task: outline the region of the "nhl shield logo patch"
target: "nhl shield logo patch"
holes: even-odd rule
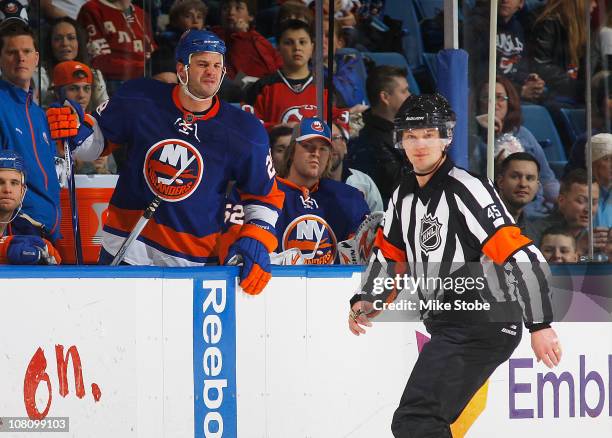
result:
[[[143,171],[145,180],[151,191],[162,199],[169,202],[176,202],[187,198],[195,191],[201,182],[203,171],[203,161],[200,152],[192,145],[184,140],[176,139],[167,139],[154,144],[147,152],[144,162]]]
[[[422,250],[426,255],[440,247],[441,243],[441,233],[440,233],[442,225],[437,218],[428,213],[421,219],[419,242]]]

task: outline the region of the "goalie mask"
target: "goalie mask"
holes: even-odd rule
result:
[[[452,110],[447,100],[441,94],[435,94],[410,95],[400,107],[394,120],[394,142],[396,147],[400,149],[405,149],[406,145],[405,139],[412,130],[421,129],[436,129],[440,136],[430,141],[432,145],[439,144],[443,146],[445,151],[447,146],[451,143],[456,119],[455,114]]]

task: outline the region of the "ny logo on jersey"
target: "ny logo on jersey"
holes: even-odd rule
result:
[[[193,120],[186,120],[182,117],[178,117],[174,123],[175,128],[181,133],[187,136],[193,134],[199,143],[200,140],[198,136],[198,127],[196,123],[193,123]],[[194,116],[188,113],[188,117],[189,115]]]
[[[319,207],[315,199],[311,198],[308,195],[305,199],[302,195],[300,195],[300,199],[302,203],[304,208],[309,209],[318,209]]]
[[[154,144],[148,151],[145,157],[143,172],[145,176],[145,180],[151,191],[165,201],[176,202],[184,199],[191,195],[197,188],[202,178],[203,170],[203,162],[201,154],[194,146],[187,142],[179,139],[167,139]]]
[[[431,252],[435,251],[441,244],[441,236],[440,232],[442,225],[437,218],[428,213],[422,217],[421,221],[419,241],[422,251],[427,255]]]
[[[329,224],[321,217],[314,215],[303,215],[296,218],[284,229],[281,247],[284,251],[294,248],[299,249],[303,255],[305,264],[331,264],[335,261],[337,249],[337,239]]]

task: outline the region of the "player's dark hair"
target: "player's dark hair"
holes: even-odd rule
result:
[[[269,139],[270,147],[273,147],[279,137],[291,135],[294,129],[287,125],[279,125],[272,128],[269,133]]]
[[[47,71],[51,74],[55,65],[61,62],[54,56],[52,47],[53,33],[55,27],[62,23],[66,23],[72,26],[75,30],[78,46],[76,58],[74,60],[85,64],[91,67],[90,58],[87,49],[87,42],[88,38],[86,32],[80,23],[69,17],[61,17],[51,21],[49,24],[49,29],[46,34],[46,38],[44,46],[44,52],[40,55],[46,59],[46,63]]]
[[[582,169],[575,169],[562,177],[560,183],[560,187],[559,194],[566,194],[570,192],[573,184],[588,185],[588,176],[586,170]],[[593,178],[592,183],[595,184],[598,182]]]
[[[366,92],[371,106],[374,107],[380,103],[380,92],[385,91],[388,93],[392,93],[395,86],[394,78],[406,78],[407,72],[405,68],[387,65],[380,65],[372,68],[368,73],[366,81]]]
[[[314,42],[314,35],[312,27],[308,24],[301,20],[297,19],[291,19],[282,23],[276,36],[278,44],[286,31],[293,30],[293,31],[297,30],[303,30],[309,35],[310,39]]]
[[[34,47],[37,52],[39,50],[38,45],[37,39],[33,29],[25,23],[19,20],[10,20],[11,22],[4,24],[0,27],[0,52],[2,51],[5,42],[5,38],[9,38],[21,36],[29,36],[32,38]]]
[[[574,250],[578,249],[577,248],[576,237],[572,234],[568,228],[559,225],[555,225],[548,228],[542,233],[539,244],[541,246],[545,236],[550,235],[562,235],[570,238],[572,242]]]
[[[540,173],[540,165],[533,155],[529,153],[525,152],[517,152],[509,155],[501,162],[499,174],[504,175],[509,166],[511,162],[516,161],[528,161],[533,163],[536,165],[538,177]]]

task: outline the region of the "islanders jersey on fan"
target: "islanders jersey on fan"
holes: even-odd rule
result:
[[[278,245],[275,252],[280,253],[291,248],[300,248],[306,264],[332,264],[338,262],[337,243],[351,237],[369,213],[368,206],[359,190],[340,182],[324,178],[310,190],[304,187],[300,187],[288,180],[277,177],[278,188],[285,193],[285,201],[276,225],[276,234]],[[243,210],[237,202],[237,193],[233,191],[226,206],[225,217],[225,232],[221,240],[222,253],[226,251],[239,232]]]
[[[247,214],[246,221],[254,219],[268,224],[273,228],[281,208],[284,195],[278,190],[269,150],[267,134],[258,120],[250,114],[214,98],[211,108],[203,114],[192,114],[183,109],[178,98],[179,87],[148,79],[129,81],[104,105],[97,110],[96,119],[106,141],[127,147],[127,159],[110,202],[108,218],[103,229],[103,250],[112,255],[116,254],[121,245],[156,194],[162,199],[161,204],[138,238],[126,253],[125,262],[137,265],[191,266],[217,262],[217,241],[223,218],[224,200],[228,181],[234,179]]]

